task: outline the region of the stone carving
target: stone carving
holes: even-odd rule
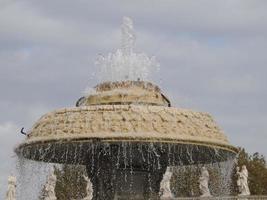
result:
[[[173,198],[173,195],[171,191],[170,184],[171,178],[173,173],[172,172],[170,168],[171,167],[167,167],[165,174],[164,173],[163,178],[160,184],[160,190],[159,194],[161,199],[172,198]]]
[[[239,191],[239,195],[242,196],[250,195],[250,191],[248,185],[248,171],[245,165],[243,165],[241,171],[239,171],[239,167],[237,167],[237,172],[236,172],[238,176],[237,183],[237,184]]]
[[[35,142],[53,138],[70,138],[74,136],[76,138],[95,137],[106,138],[104,137],[120,138],[125,137],[146,138],[158,138],[176,140],[191,140],[204,142],[203,141],[215,144],[222,144],[224,147],[230,144],[209,114],[196,112],[188,110],[157,106],[122,105],[102,105],[100,106],[90,106],[74,108],[63,109],[48,113],[41,118],[34,126],[27,139],[27,143]]]
[[[209,173],[207,169],[205,168],[207,167],[202,167],[201,170],[201,175],[199,179],[199,188],[201,193],[201,197],[211,197],[210,191],[209,188]]]
[[[57,199],[55,193],[56,179],[57,181],[56,174],[55,176],[54,172],[53,172],[48,176],[47,181],[45,185],[44,192],[44,200],[55,200]]]
[[[94,92],[90,92],[82,101],[78,100],[80,102],[80,106],[85,106],[105,104],[113,104],[117,102],[121,102],[123,104],[134,104],[138,102],[138,104],[158,105],[161,106],[168,106],[168,102],[167,98],[163,97],[162,93],[159,87],[151,83],[142,81],[131,81],[127,81],[111,82],[105,82],[97,85]]]
[[[93,186],[90,180],[87,176],[83,176],[87,184],[86,187],[86,197],[82,199],[85,200],[91,200],[93,197]]]
[[[5,200],[16,200],[16,177],[12,176],[9,176],[8,179],[8,189],[7,191]]]
[[[237,182],[236,182],[238,189],[238,193],[241,193],[241,182],[239,172],[240,174],[240,168],[238,165],[236,168],[236,172]]]

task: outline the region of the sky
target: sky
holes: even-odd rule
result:
[[[15,157],[13,151],[14,147],[25,139],[20,133],[20,128],[25,127],[26,132],[43,114],[58,108],[74,106],[77,99],[82,96],[86,87],[92,87],[98,83],[98,79],[92,74],[97,70],[94,63],[99,53],[105,55],[117,49],[120,45],[120,27],[123,15],[133,18],[137,37],[136,46],[136,51],[155,56],[160,64],[160,72],[155,75],[153,81],[160,86],[164,94],[168,96],[175,107],[191,109],[210,113],[224,131],[232,145],[243,147],[250,153],[258,152],[267,157],[267,109],[266,105],[267,99],[267,55],[267,0],[155,0],[151,1],[143,0],[130,1],[126,0],[74,0],[0,0],[0,138],[0,196],[3,196],[7,186],[7,176],[15,171]]]

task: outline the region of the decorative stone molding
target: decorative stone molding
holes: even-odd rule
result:
[[[122,81],[120,82],[107,82],[99,84],[95,88],[95,93],[88,95],[85,99],[81,105],[86,106],[92,105],[115,104],[144,104],[153,105],[168,106],[169,101],[164,95],[163,96],[159,87],[149,82],[139,81]]]
[[[228,146],[229,144],[227,139],[223,133],[218,127],[210,115],[206,113],[194,112],[189,110],[172,108],[159,106],[121,105],[102,105],[100,106],[91,106],[56,110],[45,115],[38,121],[34,125],[26,141],[28,143],[40,141],[74,138],[104,138],[123,139],[146,140],[156,140],[174,142],[181,142],[215,144]]]
[[[49,141],[98,139],[108,141],[136,141],[157,142],[194,144],[215,147],[231,151],[236,153],[236,149],[230,145],[226,137],[209,114],[200,112],[195,112],[190,110],[171,107],[168,107],[166,99],[162,98],[158,98],[158,103],[155,103],[156,95],[161,95],[160,89],[151,83],[139,81],[122,81],[124,82],[103,83],[96,86],[96,93],[89,96],[77,107],[60,109],[46,114],[35,123],[24,144],[35,143],[43,143]],[[121,98],[117,96],[127,91],[128,95],[126,98],[128,103],[124,104]],[[143,101],[134,101],[135,98],[143,99]],[[101,105],[104,101],[108,105]],[[119,102],[122,104],[114,104],[114,102]],[[106,98],[109,92],[109,98]],[[144,93],[140,92],[141,89]]]

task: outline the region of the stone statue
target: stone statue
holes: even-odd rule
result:
[[[47,181],[45,185],[44,192],[44,200],[55,200],[57,199],[55,193],[55,188],[57,179],[55,174],[54,173],[53,171],[49,176],[48,175]]]
[[[163,178],[160,184],[160,190],[159,194],[161,198],[162,199],[169,198],[173,198],[173,195],[171,191],[170,185],[170,181],[172,176],[172,171],[171,173],[170,167],[167,167],[165,174],[164,173]]]
[[[92,200],[93,196],[93,188],[92,184],[90,180],[87,176],[83,176],[86,182],[87,182],[86,189],[86,197],[82,199],[85,200]]]
[[[201,175],[199,179],[199,188],[201,193],[201,197],[209,197],[211,196],[208,184],[209,184],[209,173],[207,169],[205,168],[207,167],[202,167],[201,170]]]
[[[238,193],[241,193],[241,182],[239,173],[241,172],[239,172],[240,170],[240,169],[237,165],[236,169],[237,181],[236,183],[238,188]]]
[[[121,35],[122,33],[121,41],[121,45],[122,53],[126,55],[130,55],[133,51],[135,44],[136,38],[135,33],[133,27],[133,22],[131,18],[127,17],[123,17],[123,22],[121,28]]]
[[[7,191],[5,200],[15,200],[16,198],[16,177],[12,176],[9,176],[8,179],[8,189]]]
[[[242,196],[250,195],[250,191],[248,185],[248,171],[245,165],[243,165],[241,171],[239,171],[239,167],[237,167],[237,172],[238,178],[237,183],[239,191],[239,195]]]

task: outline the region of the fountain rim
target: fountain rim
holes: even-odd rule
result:
[[[131,86],[135,86],[140,87],[144,86],[146,88],[143,88],[143,89],[156,92],[162,92],[160,87],[155,83],[151,81],[145,80],[119,80],[115,81],[105,81],[97,83],[94,87],[94,90],[95,88],[96,92],[100,92],[107,91],[115,89],[128,87]]]
[[[59,143],[57,144],[74,143],[105,143],[114,144],[123,142],[134,143],[141,143],[145,144],[150,143],[169,144],[180,145],[178,144],[185,145],[194,145],[212,148],[223,150],[236,154],[238,154],[239,150],[240,149],[231,145],[214,143],[215,142],[204,142],[191,140],[189,141],[179,139],[161,138],[155,139],[157,138],[136,138],[116,137],[117,138],[111,137],[107,137],[103,138],[97,137],[85,138],[87,137],[81,138],[74,138],[68,137],[70,138],[62,138],[42,140],[31,141],[25,142],[19,145],[15,148],[15,152],[19,154],[19,151],[25,147],[34,145],[50,143],[49,144]]]

